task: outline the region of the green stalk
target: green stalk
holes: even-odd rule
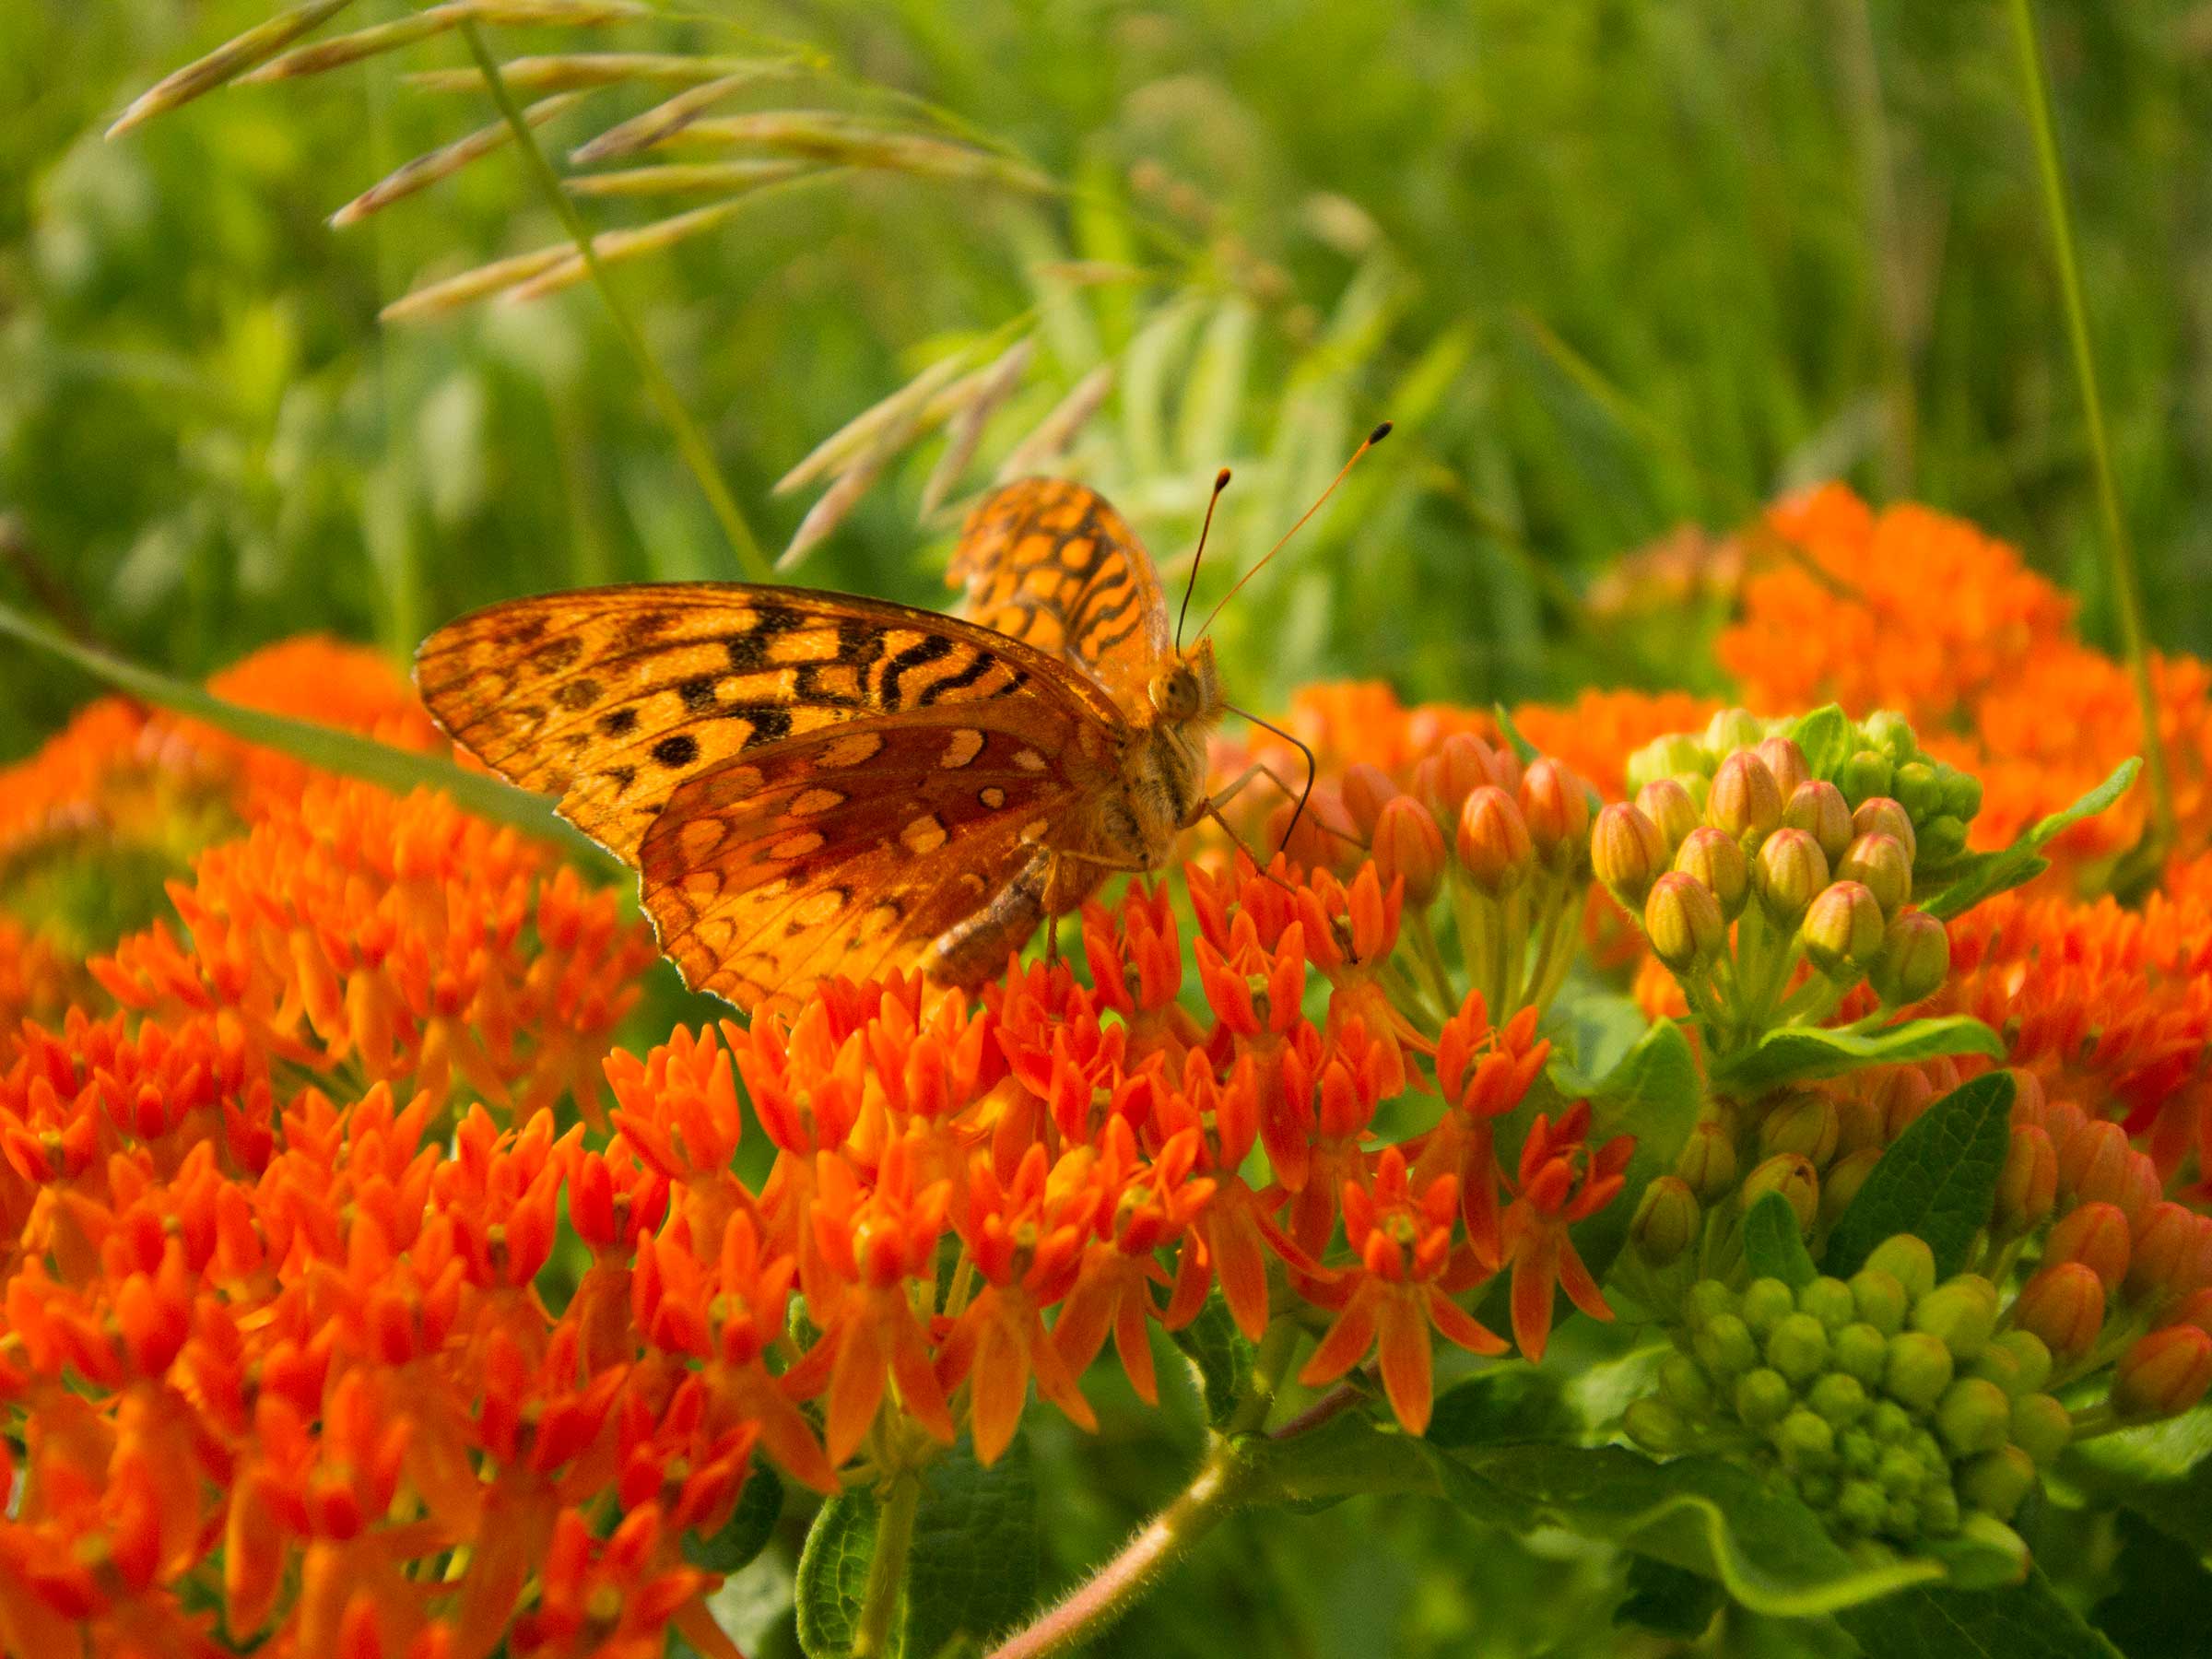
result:
[[[2170,780],[2159,735],[2158,711],[2150,672],[2139,572],[2120,503],[2101,404],[2066,191],[2052,119],[2047,84],[2031,0],[2010,0],[2009,7],[2018,51],[2022,85],[2058,272],[2075,370],[2082,400],[2124,646],[2141,713],[2151,800],[2152,827],[2136,853],[2144,863],[2157,864],[2172,840],[2173,818]]]
[[[721,474],[706,439],[686,407],[595,253],[592,234],[545,154],[474,20],[465,18],[458,28],[540,194],[571,241],[648,392],[670,429],[679,451],[697,479],[747,578],[764,582],[775,581],[773,570]]]
[[[891,1652],[893,1620],[903,1592],[922,1486],[920,1472],[908,1468],[892,1477],[888,1493],[881,1498],[876,1542],[851,1653],[857,1659],[865,1659]]]

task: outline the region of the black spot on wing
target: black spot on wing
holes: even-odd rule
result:
[[[719,705],[714,677],[702,675],[685,679],[677,684],[676,688],[687,711],[693,713],[702,713],[713,712]]]
[[[601,734],[609,738],[628,735],[638,724],[638,714],[634,708],[624,707],[614,711],[602,717],[598,724]]]
[[[752,728],[746,740],[747,748],[779,741],[790,735],[792,724],[790,712],[778,704],[732,704],[719,710],[725,717],[745,719],[750,723]]]
[[[677,734],[664,738],[654,744],[651,751],[652,758],[660,765],[672,769],[678,769],[691,765],[698,759],[699,744],[689,734]]]

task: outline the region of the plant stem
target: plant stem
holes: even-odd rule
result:
[[[906,1469],[893,1477],[880,1502],[875,1550],[870,1564],[860,1617],[851,1651],[855,1659],[889,1653],[893,1620],[903,1591],[922,1485],[919,1470]]]
[[[536,187],[571,241],[649,394],[668,426],[682,456],[698,481],[746,576],[757,582],[773,582],[774,572],[716,465],[707,441],[686,407],[597,255],[591,232],[544,153],[474,19],[465,18],[458,27],[495,103],[512,133]]]
[[[1190,1485],[1140,1529],[1121,1552],[1067,1597],[994,1650],[990,1659],[1037,1659],[1075,1651],[1092,1640],[1150,1588],[1159,1576],[1187,1555],[1196,1543],[1240,1504],[1253,1478],[1253,1466],[1231,1440],[1218,1438]]]
[[[1227,1432],[1233,1434],[1254,1431],[1263,1427],[1277,1400],[1282,1377],[1287,1371],[1300,1334],[1297,1322],[1287,1318],[1275,1320],[1265,1334],[1255,1355],[1250,1383],[1229,1421]]]
[[[2159,733],[2156,698],[2150,672],[2139,573],[2120,503],[2103,415],[2066,192],[2051,113],[2047,84],[2031,0],[2009,0],[2027,111],[2031,129],[2093,464],[2116,609],[2143,725],[2152,821],[2144,850],[2154,864],[2172,840],[2173,818],[2171,786]]]

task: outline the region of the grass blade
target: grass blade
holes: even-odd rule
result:
[[[310,0],[229,41],[211,53],[171,73],[134,100],[106,132],[112,139],[154,117],[183,105],[227,83],[272,56],[351,4],[351,0]]]

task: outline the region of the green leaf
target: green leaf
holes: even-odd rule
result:
[[[1672,1170],[1704,1100],[1696,1057],[1680,1028],[1670,1020],[1654,1023],[1604,1079],[1572,1091],[1586,1096],[1592,1107],[1592,1144],[1620,1133],[1634,1135],[1638,1145],[1624,1172],[1624,1189],[1612,1204],[1571,1230],[1575,1245],[1594,1277],[1602,1279],[1619,1251],[1645,1185],[1653,1179]]]
[[[1508,710],[1502,703],[1493,703],[1493,713],[1501,733],[1511,745],[1522,764],[1525,766],[1538,758],[1540,752],[1520,731]]]
[[[1809,777],[1833,782],[1857,748],[1857,728],[1839,704],[1832,703],[1799,717],[1787,730],[1787,735],[1806,755]]]
[[[1870,1659],[2118,1659],[2117,1650],[2058,1597],[2042,1573],[2032,1571],[2025,1583],[2003,1590],[1973,1591],[1923,1586],[1843,1612],[1841,1622]]]
[[[1565,1399],[1558,1375],[1524,1362],[1508,1362],[1456,1384],[1436,1396],[1426,1437],[1430,1446],[1450,1450],[1479,1445],[1562,1440],[1579,1432],[1581,1422]]]
[[[1744,1217],[1744,1248],[1747,1265],[1753,1277],[1779,1278],[1794,1288],[1810,1284],[1818,1275],[1800,1235],[1795,1212],[1781,1193],[1768,1192],[1750,1206]]]
[[[2168,1420],[2105,1434],[2069,1447],[2058,1469],[2066,1484],[2106,1504],[2125,1504],[2177,1540],[2205,1555],[2212,1556],[2212,1402]]]
[[[1631,1559],[1627,1577],[1629,1594],[1614,1612],[1614,1624],[1631,1624],[1686,1641],[1695,1640],[1709,1628],[1724,1599],[1720,1586],[1710,1579],[1641,1555]]]
[[[2061,811],[2048,816],[2023,832],[2009,847],[1963,862],[1961,875],[1922,907],[1930,914],[1947,921],[1984,900],[2031,880],[2048,863],[2039,857],[2041,849],[2070,826],[2112,806],[2133,783],[2142,766],[2140,759],[2129,758],[2100,784]]]
[[[2115,1520],[2120,1549],[2112,1568],[2118,1587],[2091,1611],[2096,1627],[2131,1659],[2200,1659],[2206,1641],[2201,1620],[2175,1618],[2175,1608],[2212,1608],[2212,1577],[2199,1554],[2144,1518],[2123,1512]]]
[[[2008,1152],[2015,1085],[2009,1071],[1994,1071],[1971,1079],[1931,1104],[1884,1153],[1831,1232],[1825,1257],[1827,1272],[1844,1278],[1857,1272],[1881,1241],[1900,1233],[1916,1234],[1932,1247],[1939,1277],[1961,1271],[1976,1232],[1989,1223],[1997,1182]]]
[[[1171,1333],[1172,1339],[1191,1361],[1212,1429],[1226,1430],[1251,1384],[1254,1348],[1237,1328],[1218,1288],[1210,1293],[1196,1317],[1181,1330]]]
[[[1021,1622],[1033,1609],[1038,1596],[1039,1526],[1034,1466],[1026,1436],[1018,1435],[989,1468],[979,1465],[965,1442],[938,1459],[926,1472],[910,1558],[900,1653],[907,1659],[934,1659],[955,1637],[984,1638]]]
[[[231,702],[194,686],[70,641],[0,604],[0,634],[14,636],[145,700],[168,707],[243,740],[282,752],[321,770],[362,780],[401,794],[419,787],[442,792],[467,812],[559,844],[571,860],[611,873],[620,868],[610,854],[554,815],[550,801],[438,757],[400,749],[354,733]]]
[[[817,1514],[803,1548],[794,1586],[794,1600],[799,1642],[807,1659],[843,1659],[853,1643],[876,1540],[879,1511],[872,1492],[853,1491],[832,1497]]]
[[[1873,1032],[1790,1026],[1769,1031],[1755,1044],[1715,1067],[1715,1091],[1745,1099],[1756,1098],[1783,1086],[1838,1076],[1870,1065],[1917,1062],[1947,1055],[1977,1054],[2002,1060],[2006,1051],[1996,1034],[1982,1022],[1965,1015],[1911,1020]]]
[[[756,1464],[749,1473],[731,1517],[722,1529],[708,1538],[687,1534],[683,1541],[684,1556],[691,1564],[708,1571],[725,1575],[734,1573],[753,1560],[768,1544],[782,1508],[783,1488],[774,1471],[764,1464]]]

